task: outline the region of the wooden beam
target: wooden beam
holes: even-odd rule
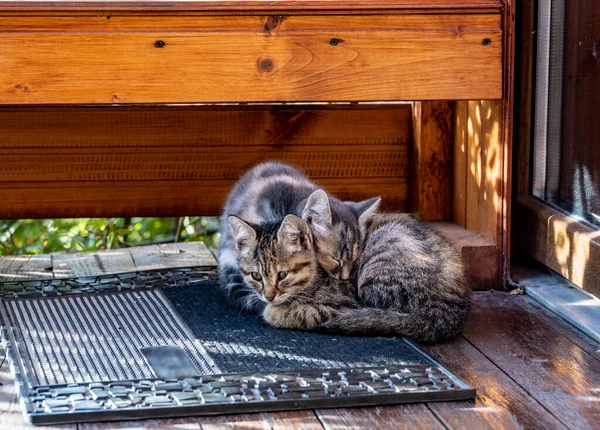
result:
[[[435,102],[422,102],[413,104],[413,128],[415,135],[413,141],[411,183],[411,212],[417,213],[420,219],[424,221],[450,220],[452,210],[451,157],[453,134],[452,135],[453,102],[437,101]]]

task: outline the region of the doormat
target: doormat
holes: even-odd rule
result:
[[[0,282],[0,313],[2,317],[2,340],[18,390],[26,419],[33,424],[47,424],[255,412],[450,400],[473,399],[476,393],[408,340],[395,338],[355,337],[276,329],[269,326],[258,316],[241,313],[224,305],[215,273],[202,268],[188,268],[59,280]]]

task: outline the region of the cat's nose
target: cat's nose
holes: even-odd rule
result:
[[[275,295],[271,296],[266,296],[265,294],[265,298],[270,302],[271,302],[275,299]]]

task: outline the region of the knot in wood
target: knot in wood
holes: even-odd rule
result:
[[[163,48],[165,46],[165,42],[161,40],[157,40],[156,42],[155,40],[154,46],[157,48]]]
[[[260,57],[257,61],[257,65],[259,70],[264,73],[268,73],[272,72],[275,68],[275,64],[274,60],[268,57]]]

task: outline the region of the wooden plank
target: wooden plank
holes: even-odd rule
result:
[[[466,220],[466,228],[479,234],[495,243],[498,241],[499,215],[502,211],[503,197],[503,185],[501,147],[500,133],[501,129],[500,120],[500,103],[495,101],[469,101],[468,112],[468,145],[467,162],[468,172],[466,182],[467,195]]]
[[[46,426],[34,426],[26,423],[23,416],[21,406],[17,397],[15,383],[9,369],[8,361],[4,361],[4,350],[0,349],[0,362],[4,362],[0,369],[0,428],[14,430],[31,430],[35,429],[44,430],[77,430],[77,425],[73,424],[68,425]]]
[[[497,247],[490,241],[477,234],[467,230],[454,223],[442,222],[433,222],[428,224],[452,243],[461,255],[472,290],[489,290],[497,287],[498,266],[497,265]]]
[[[33,279],[52,279],[53,277],[51,258],[50,255],[18,255],[14,256],[4,256],[0,257],[0,281],[9,281]]]
[[[203,430],[247,429],[252,430],[321,430],[323,428],[313,411],[289,411],[285,412],[250,414],[203,417],[198,418]]]
[[[342,101],[374,101],[469,99],[497,99],[502,97],[502,36],[500,15],[460,15],[461,25],[448,25],[438,18],[439,28],[422,30],[432,15],[423,15],[421,22],[405,21],[402,16],[388,16],[382,25],[397,20],[394,28],[381,30],[379,17],[347,17],[342,20],[332,20],[330,26],[314,25],[310,31],[281,29],[265,25],[258,21],[228,32],[206,30],[170,31],[167,20],[162,31],[112,32],[107,19],[105,31],[86,32],[74,25],[66,32],[30,29],[5,33],[0,51],[4,66],[0,71],[0,104],[93,104],[182,103]],[[305,23],[296,27],[310,27],[312,16],[292,16],[285,21]],[[38,19],[42,26],[55,26],[61,17],[46,17]],[[494,18],[494,27],[480,29],[473,23]],[[214,20],[216,28],[224,18],[218,17]],[[19,18],[14,17],[11,25],[18,25]]]
[[[316,411],[318,417],[326,430],[359,429],[374,428],[383,430],[388,429],[412,429],[416,428],[425,429],[443,429],[444,427],[440,422],[424,404],[412,404],[405,405],[365,408],[339,409],[321,409]]]
[[[188,106],[177,106],[69,107],[0,107],[0,148],[4,150],[23,150],[27,148],[47,148],[76,150],[83,147],[92,148],[172,148],[176,151],[201,147],[207,152],[212,147],[240,147],[266,145],[276,147],[293,146],[396,145],[407,147],[412,138],[410,105],[322,105],[276,106],[220,106],[216,107]]]
[[[600,408],[598,408],[598,387],[600,383],[600,363],[599,357],[600,344],[589,345],[586,351],[572,340],[572,329],[565,330],[556,318],[547,314],[525,296],[516,296],[505,294],[495,294],[478,297],[464,335],[472,344],[566,426],[570,428],[595,428],[600,419]]]
[[[454,140],[452,148],[452,170],[453,174],[452,197],[452,221],[463,227],[466,227],[466,214],[467,198],[466,185],[468,169],[467,160],[468,133],[467,129],[468,113],[468,101],[458,101],[455,103],[454,124]]]
[[[235,180],[212,180],[198,181],[176,180],[154,181],[130,181],[116,182],[112,181],[35,183],[13,183],[0,189],[3,204],[0,208],[0,216],[6,218],[87,217],[130,216],[185,216],[190,214],[217,215],[221,213],[225,200]],[[341,200],[359,201],[370,198],[376,194],[382,197],[385,208],[400,211],[408,211],[408,182],[406,178],[317,178],[316,182]],[[26,199],[22,196],[35,196],[35,199]]]
[[[515,213],[520,222],[520,239],[524,250],[528,252],[536,259],[590,293],[600,296],[600,232],[581,223],[577,220],[550,207],[531,197],[522,197],[517,201]]]
[[[152,420],[124,421],[97,423],[85,423],[77,425],[78,430],[107,430],[128,429],[133,430],[156,429],[196,430],[200,430],[201,426],[198,422],[197,418],[190,417],[188,418],[160,419]]]
[[[86,253],[62,254],[52,254],[52,263],[55,279],[65,278],[81,277],[130,272],[134,272],[136,268],[128,249],[119,249],[116,250]]]
[[[477,396],[474,402],[452,402],[428,403],[429,407],[448,428],[505,429],[538,428],[556,429],[567,428],[506,374],[476,348],[462,337],[450,343],[422,346],[426,351],[439,360],[466,383],[476,388]],[[473,294],[473,307],[477,307],[483,294]],[[493,337],[496,327],[487,323],[486,328]],[[474,323],[469,320],[468,327]]]
[[[185,242],[181,243],[166,244],[129,248],[128,250],[132,258],[136,271],[154,270],[168,268],[201,266],[212,267],[216,267],[217,263],[213,255],[202,242]]]
[[[279,0],[243,1],[237,0],[205,1],[199,0],[185,1],[177,0],[156,4],[150,1],[128,0],[115,1],[107,0],[76,2],[71,0],[51,1],[45,0],[33,2],[29,1],[9,1],[5,0],[0,2],[0,10],[38,11],[53,11],[68,12],[104,9],[111,11],[119,10],[146,11],[184,11],[188,13],[195,11],[206,13],[250,13],[255,12],[270,13],[281,12],[292,13],[321,12],[332,13],[336,12],[346,14],[353,11],[363,13],[382,10],[391,11],[397,10],[401,11],[414,9],[421,10],[443,10],[463,11],[476,10],[498,12],[502,5],[501,0],[408,0],[390,1],[368,0],[293,0],[283,1]]]
[[[0,147],[11,162],[0,165],[0,216],[8,218],[107,216],[170,216],[194,213],[218,215],[232,185],[246,169],[258,162],[275,158],[296,164],[332,193],[345,200],[362,200],[372,197],[375,189],[382,196],[385,209],[407,211],[408,147],[411,138],[410,106],[399,105],[391,107],[364,106],[358,107],[225,107],[221,110],[193,107],[49,108],[0,109]],[[153,189],[153,198],[148,198],[148,189]]]
[[[414,167],[412,174],[411,212],[417,212],[421,220],[428,221],[434,221],[449,220],[451,215],[452,201],[451,177],[452,167],[451,163],[453,102],[434,101],[436,102],[422,102],[413,115],[413,121],[416,133],[413,145],[412,163]]]

